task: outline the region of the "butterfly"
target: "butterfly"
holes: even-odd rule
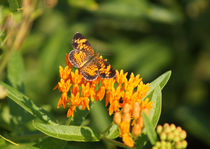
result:
[[[93,49],[88,41],[83,35],[78,32],[76,32],[72,40],[72,43],[73,49],[69,54],[69,60],[73,66],[80,69],[80,72],[84,78],[88,81],[92,81],[96,79],[99,75],[102,79],[107,79],[115,77],[116,73],[116,72],[110,64],[102,58],[101,57],[100,58],[98,53],[95,54]]]

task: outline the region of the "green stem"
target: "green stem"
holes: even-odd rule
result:
[[[16,146],[20,145],[6,138],[1,135],[0,136],[1,138],[10,143]]]
[[[68,117],[70,118],[67,120],[65,125],[69,125],[72,119],[72,117]]]
[[[102,138],[102,139],[111,143],[117,146],[125,148],[129,148],[129,147],[122,143],[108,138],[106,137]]]
[[[110,126],[106,128],[106,130],[101,133],[100,138],[104,138],[106,133],[108,132],[113,125],[114,123],[113,122],[109,125]]]

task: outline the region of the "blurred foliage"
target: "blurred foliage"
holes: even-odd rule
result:
[[[64,124],[67,118],[65,116],[66,110],[57,109],[57,104],[60,94],[56,91],[52,90],[58,80],[58,69],[59,65],[65,66],[65,54],[72,50],[71,41],[75,32],[80,32],[86,36],[95,50],[100,52],[116,69],[122,69],[139,74],[143,77],[144,81],[149,82],[167,70],[171,69],[173,73],[170,82],[163,91],[163,112],[160,118],[160,123],[171,122],[181,125],[189,134],[187,138],[189,148],[206,148],[210,146],[210,123],[209,119],[210,91],[210,32],[209,28],[210,24],[210,2],[206,0],[179,1],[173,0],[74,0],[61,1],[53,0],[36,1],[36,6],[27,21],[27,12],[22,13],[22,9],[21,0],[0,0],[0,66],[5,58],[7,62],[5,68],[0,71],[0,79],[8,83],[14,87],[28,95],[34,102],[40,105],[46,110],[51,112],[61,124]],[[23,109],[18,107],[14,102],[0,99],[0,134],[11,137],[15,141],[19,141],[24,140],[24,136],[28,135],[31,142],[39,133],[35,132],[35,136],[29,133],[35,129],[31,127],[31,118]],[[94,113],[93,110],[90,117],[92,120],[89,124],[97,126],[99,130],[103,130],[112,121],[108,118],[100,121],[106,124],[95,123],[99,113]],[[94,143],[80,144],[72,143],[71,148],[80,148],[84,147],[89,148],[93,145],[97,148],[111,147],[105,143]],[[48,138],[34,146],[30,143],[26,143],[20,146],[27,148],[38,148],[47,143],[52,142],[53,139]],[[66,148],[66,144],[56,138],[57,142],[56,146],[62,148]],[[16,39],[21,39],[20,45],[10,45]],[[0,148],[6,145],[5,140],[0,140]],[[6,37],[5,30],[8,34],[11,29],[15,30]],[[99,105],[95,108],[100,108],[100,111],[106,111]],[[25,32],[17,33],[21,31],[21,25]],[[15,47],[17,52],[11,52]],[[11,69],[16,65],[17,70]],[[14,148],[11,144],[7,148]],[[17,130],[12,132],[14,126]],[[6,39],[12,37],[11,41]],[[9,55],[8,59],[4,54]],[[21,38],[16,35],[22,35]],[[24,25],[24,21],[28,23]]]

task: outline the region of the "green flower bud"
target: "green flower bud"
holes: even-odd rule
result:
[[[161,125],[158,125],[157,128],[157,133],[160,134],[162,132],[163,128]]]
[[[171,131],[174,131],[176,128],[175,124],[171,124],[170,127]]]
[[[166,148],[168,149],[172,149],[172,145],[171,142],[166,142]]]
[[[175,135],[173,140],[175,141],[173,142],[177,142],[181,140],[180,139],[179,135]]]
[[[166,123],[163,125],[164,129],[165,129],[169,127],[169,125],[170,124]]]
[[[180,137],[183,141],[185,139],[187,135],[186,132],[187,131],[182,130],[180,133]]]
[[[177,149],[181,149],[182,147],[182,143],[180,142],[176,142],[175,147]]]
[[[160,135],[160,139],[162,140],[166,140],[166,136],[167,137],[165,132],[162,132]]]
[[[165,141],[161,141],[161,149],[166,149],[166,142]]]
[[[180,143],[182,144],[182,148],[187,148],[187,142],[188,141],[184,140]]]
[[[176,129],[176,130],[179,134],[182,130],[182,129],[179,125]]]
[[[174,133],[173,132],[169,132],[167,135],[167,140],[172,141],[174,138]]]
[[[161,143],[159,142],[160,141],[156,142],[155,146],[159,148],[161,147]]]
[[[169,126],[165,128],[164,127],[164,132],[167,133],[171,132],[171,128]]]

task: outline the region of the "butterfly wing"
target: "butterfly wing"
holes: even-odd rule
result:
[[[115,77],[116,73],[116,72],[108,62],[103,60],[102,58],[98,58],[98,62],[97,65],[98,63],[99,76],[103,79],[107,79]]]
[[[97,64],[95,60],[92,60],[91,62],[87,64],[83,67],[80,69],[80,71],[83,76],[86,80],[91,81],[95,80],[98,76],[98,68]]]
[[[72,45],[74,50],[72,50],[69,54],[69,60],[72,64],[74,66],[77,68],[80,68],[84,66],[86,62],[87,63],[90,59],[90,58],[94,56],[94,51],[91,46],[87,39],[81,34],[77,32],[74,36],[72,41]]]
[[[76,50],[83,51],[90,54],[90,55],[94,55],[94,51],[91,46],[87,39],[81,34],[77,32],[74,36],[72,42],[73,49]]]
[[[85,64],[90,58],[91,57],[88,53],[81,51],[76,50],[72,50],[69,54],[69,60],[74,67],[79,68],[80,68],[85,65]]]

